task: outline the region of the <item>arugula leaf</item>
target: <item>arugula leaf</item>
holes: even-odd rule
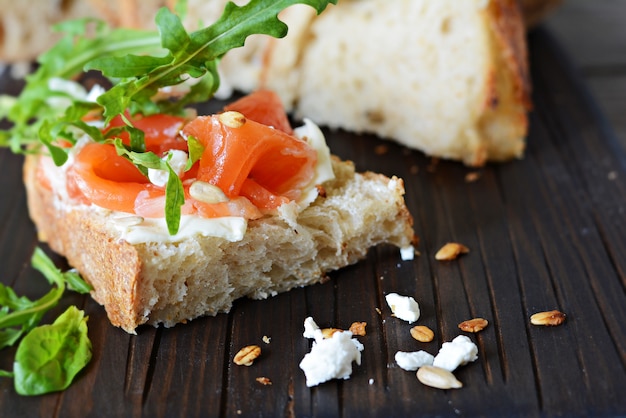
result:
[[[64,117],[71,118],[72,114],[61,107],[55,105],[52,99],[65,95],[51,89],[50,81],[56,78],[71,79],[81,74],[86,63],[98,57],[114,54],[118,55],[135,52],[148,53],[156,53],[161,50],[158,34],[153,31],[144,31],[133,29],[111,29],[102,22],[92,19],[80,19],[56,25],[56,29],[65,32],[65,36],[54,46],[38,58],[39,68],[32,74],[26,77],[26,86],[7,112],[6,117],[13,123],[13,128],[0,134],[0,146],[10,146],[12,151],[16,153],[22,152],[25,146],[38,144],[38,133],[44,120],[55,121]],[[94,36],[87,36],[87,28],[94,26]]]
[[[72,269],[64,272],[57,268],[53,262],[40,247],[36,247],[31,260],[32,266],[44,275],[44,276],[51,284],[55,284],[62,289],[66,283],[72,290],[85,295],[94,289],[88,284],[77,274],[76,270]]]
[[[190,170],[193,165],[200,159],[204,152],[205,148],[203,144],[199,140],[193,136],[189,136],[187,139],[189,154],[189,158],[186,165],[185,170],[186,171]]]
[[[25,297],[18,297],[11,288],[0,284],[0,349],[12,345],[25,333],[37,325],[45,313],[56,306],[64,292],[66,284],[80,293],[88,293],[92,287],[82,280],[74,270],[63,273],[57,268],[52,261],[38,246],[34,251],[31,261],[33,267],[42,273],[48,282],[57,286],[38,299],[33,302]]]
[[[56,319],[53,324],[39,326],[28,333],[22,340],[17,350],[15,359],[13,372],[15,389],[19,395],[38,395],[66,389],[71,383],[74,378],[89,362],[92,356],[91,343],[87,335],[87,318],[82,310],[78,310],[75,306],[71,306]]]
[[[287,25],[278,19],[278,14],[287,7],[296,3],[306,4],[315,8],[318,13],[322,12],[329,3],[336,3],[336,0],[285,0],[273,1],[253,0],[241,7],[229,1],[221,17],[212,25],[189,34],[185,30],[179,18],[166,8],[160,9],[155,19],[161,35],[161,46],[169,51],[167,55],[158,57],[129,55],[123,56],[103,56],[87,63],[84,69],[95,69],[101,71],[106,77],[118,77],[127,79],[101,96],[98,101],[104,108],[104,115],[108,120],[128,109],[136,95],[139,99],[154,96],[159,88],[179,84],[189,77],[201,77],[209,73],[215,75],[215,62],[230,50],[243,46],[247,37],[253,34],[264,34],[279,38],[285,37],[288,29]],[[209,87],[209,91],[217,89],[215,85]]]

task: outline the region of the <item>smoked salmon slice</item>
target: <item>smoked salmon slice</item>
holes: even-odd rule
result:
[[[88,143],[76,155],[74,164],[67,171],[67,189],[70,197],[81,200],[85,199],[99,206],[112,210],[133,213],[135,199],[139,192],[153,188],[146,177],[129,161],[117,155],[114,146],[110,144]]]
[[[297,199],[302,188],[307,185],[313,176],[317,157],[317,152],[304,141],[277,129],[247,119],[240,125],[223,122],[228,112],[220,115],[201,116],[188,123],[183,130],[184,135],[193,136],[205,146],[205,150],[199,162],[198,178],[219,187],[229,197],[239,196],[245,181],[248,177],[274,195]]]

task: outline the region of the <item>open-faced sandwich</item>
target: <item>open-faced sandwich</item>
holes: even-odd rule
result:
[[[405,249],[415,242],[411,216],[403,201],[403,180],[372,173],[356,174],[353,165],[331,155],[321,130],[310,119],[293,129],[277,95],[265,89],[244,97],[215,114],[198,116],[188,105],[210,98],[218,86],[217,62],[229,49],[243,45],[246,37],[254,32],[284,37],[287,27],[276,18],[281,8],[293,3],[305,3],[321,13],[329,1],[253,1],[242,7],[229,4],[222,17],[209,27],[187,34],[178,17],[167,9],[160,10],[156,19],[160,34],[146,32],[96,28],[96,37],[75,36],[85,29],[82,21],[69,26],[70,35],[40,59],[40,66],[10,111],[15,126],[1,139],[18,152],[27,152],[24,174],[29,210],[41,240],[66,258],[93,287],[92,297],[104,306],[111,322],[132,334],[142,324],[171,326],[200,316],[228,312],[236,298],[246,296],[259,299],[323,280],[328,272],[348,265],[364,257],[370,247],[387,242]],[[112,83],[106,90],[95,86],[88,92],[70,79],[85,70],[99,70]]]

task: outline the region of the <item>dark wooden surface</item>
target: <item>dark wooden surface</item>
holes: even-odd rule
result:
[[[143,327],[135,337],[109,325],[102,309],[89,298],[69,293],[56,312],[73,303],[86,310],[95,354],[93,360],[66,392],[31,398],[17,397],[8,378],[0,380],[0,416],[21,417],[321,416],[626,416],[626,152],[588,89],[587,83],[549,32],[540,28],[529,36],[535,95],[526,158],[481,169],[478,182],[466,183],[463,176],[471,170],[456,163],[442,161],[435,165],[421,154],[371,137],[359,137],[340,132],[328,133],[330,148],[340,156],[354,160],[359,170],[371,169],[405,178],[407,202],[414,216],[422,254],[413,261],[401,261],[397,250],[386,246],[371,251],[366,261],[334,273],[329,283],[294,290],[265,301],[239,300],[230,314],[196,320],[170,329]],[[28,259],[37,241],[27,214],[20,178],[20,158],[1,150],[0,249],[1,280],[33,298],[46,290],[46,281],[29,267]],[[355,367],[351,380],[330,382],[308,389],[298,364],[311,345],[302,335],[302,323],[310,315],[322,326],[347,327],[354,321],[367,321],[368,335],[358,338],[365,346],[362,365]],[[462,334],[456,324],[477,315],[491,321],[484,331],[470,337],[479,347],[479,359],[455,372],[464,385],[463,389],[444,391],[421,386],[414,375],[395,366],[394,352],[424,349],[435,354],[442,343]],[[432,343],[418,343],[409,336],[409,324],[392,317],[383,296],[390,292],[413,295],[423,309],[419,323],[431,327],[437,335]],[[531,313],[558,308],[568,315],[566,323],[552,329],[529,325]],[[449,240],[465,243],[472,252],[456,261],[444,263],[433,260],[436,249]],[[231,361],[237,350],[246,344],[260,344],[264,355],[251,367],[237,367]],[[5,349],[0,358],[1,368],[11,368],[12,351]],[[384,156],[375,155],[374,148],[385,143],[389,149]],[[263,375],[274,383],[265,387],[254,380]],[[269,345],[262,342],[262,336],[272,337]]]

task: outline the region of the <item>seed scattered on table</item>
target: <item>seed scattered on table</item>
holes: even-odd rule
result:
[[[388,150],[389,150],[387,145],[379,145],[375,147],[375,151],[374,149],[376,155],[383,155],[387,154]]]
[[[251,345],[243,347],[235,356],[234,359],[234,363],[238,365],[249,366],[253,364],[254,360],[260,356],[261,352],[261,348],[256,345]]]
[[[480,172],[473,171],[475,172],[468,172],[465,176],[465,182],[469,183],[476,182],[480,177]]]
[[[565,314],[557,310],[551,310],[553,311],[548,311],[536,313],[531,316],[530,320],[533,325],[552,326],[556,326],[562,324],[566,318]]]
[[[257,377],[255,380],[263,385],[272,385],[272,383],[270,379],[266,377]]]
[[[322,332],[323,338],[327,339],[328,338],[332,338],[333,335],[337,332],[342,332],[343,330],[336,328],[325,328],[321,330]]]
[[[410,333],[413,338],[418,341],[423,342],[431,342],[434,338],[434,332],[426,326],[420,325],[419,326],[415,326],[410,329]]]
[[[463,331],[474,333],[478,332],[484,329],[488,325],[488,321],[483,318],[474,318],[469,320],[461,322],[457,327]]]
[[[425,365],[419,368],[416,374],[418,379],[422,384],[439,389],[447,389],[460,388],[464,385],[449,371],[439,367]]]
[[[464,254],[469,253],[469,248],[462,244],[451,242],[444,245],[435,255],[435,259],[441,261],[447,261],[456,259],[460,254]]]
[[[366,334],[366,327],[367,323],[365,322],[355,322],[353,323],[352,323],[349,329],[349,330],[353,335],[358,336],[365,336]]]

